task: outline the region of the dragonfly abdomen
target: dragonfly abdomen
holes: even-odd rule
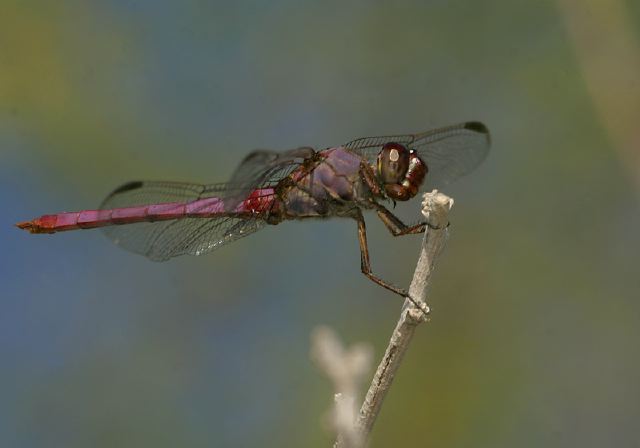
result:
[[[113,225],[119,225],[170,220],[184,218],[210,218],[232,216],[242,218],[248,218],[253,216],[267,214],[273,205],[275,198],[272,189],[255,190],[247,199],[243,201],[232,211],[225,210],[224,201],[216,197],[201,199],[185,203],[176,202],[98,210],[86,210],[75,212],[66,212],[42,216],[33,220],[15,224],[20,228],[33,233],[54,233],[64,231],[82,229],[89,229]]]
[[[190,216],[186,211],[187,204],[168,203],[148,206],[129,207],[101,210],[85,210],[77,212],[66,212],[49,215],[44,215],[31,221],[18,223],[17,226],[32,233],[53,233],[63,231],[82,229],[89,229],[111,225],[130,224],[141,222],[150,222],[175,219]],[[204,213],[199,213],[200,217]]]

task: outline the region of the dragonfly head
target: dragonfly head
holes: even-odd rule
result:
[[[386,194],[391,200],[405,201],[414,197],[418,192],[428,170],[427,166],[419,157],[415,150],[409,149],[399,143],[389,142],[384,145],[377,158],[377,175],[384,188]]]

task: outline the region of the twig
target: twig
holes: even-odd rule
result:
[[[334,385],[334,407],[330,416],[330,425],[335,433],[340,446],[348,448],[361,448],[365,442],[363,434],[359,431],[356,423],[358,416],[357,408],[358,392],[372,365],[372,350],[370,346],[362,344],[356,344],[347,350],[333,331],[327,327],[317,327],[312,334],[312,341],[311,356],[320,369],[325,372]]]
[[[357,423],[362,439],[366,440],[371,431],[382,405],[384,398],[390,387],[404,355],[408,348],[416,327],[420,323],[426,321],[425,313],[414,306],[410,301],[406,299],[399,320],[392,334],[390,341],[383,358],[379,365],[361,408]],[[431,226],[425,233],[420,255],[409,290],[409,294],[414,300],[428,309],[425,302],[429,280],[434,268],[435,262],[445,245],[448,232],[448,213],[453,204],[453,199],[435,190],[424,195],[422,212]],[[347,446],[337,443],[341,447]]]

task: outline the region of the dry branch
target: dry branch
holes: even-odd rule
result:
[[[418,324],[426,321],[429,308],[426,303],[427,290],[436,262],[446,243],[448,232],[448,214],[453,204],[453,199],[435,190],[424,195],[421,210],[429,225],[423,238],[420,255],[409,290],[409,295],[413,300],[405,300],[399,320],[393,332],[388,346],[375,374],[359,413],[356,404],[358,389],[363,377],[368,372],[371,359],[371,349],[362,345],[355,345],[347,351],[332,330],[326,327],[319,327],[312,335],[312,357],[320,369],[324,371],[331,380],[336,392],[330,424],[337,437],[334,447],[345,448],[359,448],[365,445],[389,389]]]
[[[390,387],[404,355],[408,348],[416,327],[420,323],[426,321],[426,315],[408,300],[406,299],[399,320],[394,330],[383,358],[378,367],[361,408],[357,424],[362,437],[366,440],[380,411],[384,398]],[[437,259],[445,245],[448,233],[448,214],[453,204],[453,199],[435,190],[424,195],[422,205],[422,212],[430,226],[425,233],[423,240],[419,259],[408,294],[425,309],[426,305],[426,298],[429,281]]]
[[[339,444],[344,448],[361,448],[365,442],[363,434],[359,431],[356,423],[358,416],[358,391],[363,383],[371,368],[372,362],[372,350],[370,346],[358,343],[347,350],[333,331],[327,327],[318,327],[312,332],[311,356],[315,363],[330,379],[334,388],[334,406],[329,417],[329,424],[336,435]]]

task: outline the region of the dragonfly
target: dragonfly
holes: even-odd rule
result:
[[[487,156],[490,146],[490,133],[485,125],[475,120],[414,134],[357,138],[343,145],[320,150],[302,147],[286,151],[257,150],[249,153],[239,165],[228,182],[208,184],[156,181],[135,181],[124,184],[109,194],[98,209],[44,215],[29,221],[17,223],[17,227],[36,234],[45,234],[71,230],[101,228],[115,244],[156,261],[164,261],[183,254],[202,255],[254,233],[268,225],[274,225],[291,220],[322,219],[341,217],[355,220],[357,224],[362,273],[375,283],[410,300],[408,292],[372,273],[363,210],[373,210],[393,236],[423,233],[429,226],[428,221],[406,226],[385,204],[409,200],[427,188],[440,188],[473,171]]]

